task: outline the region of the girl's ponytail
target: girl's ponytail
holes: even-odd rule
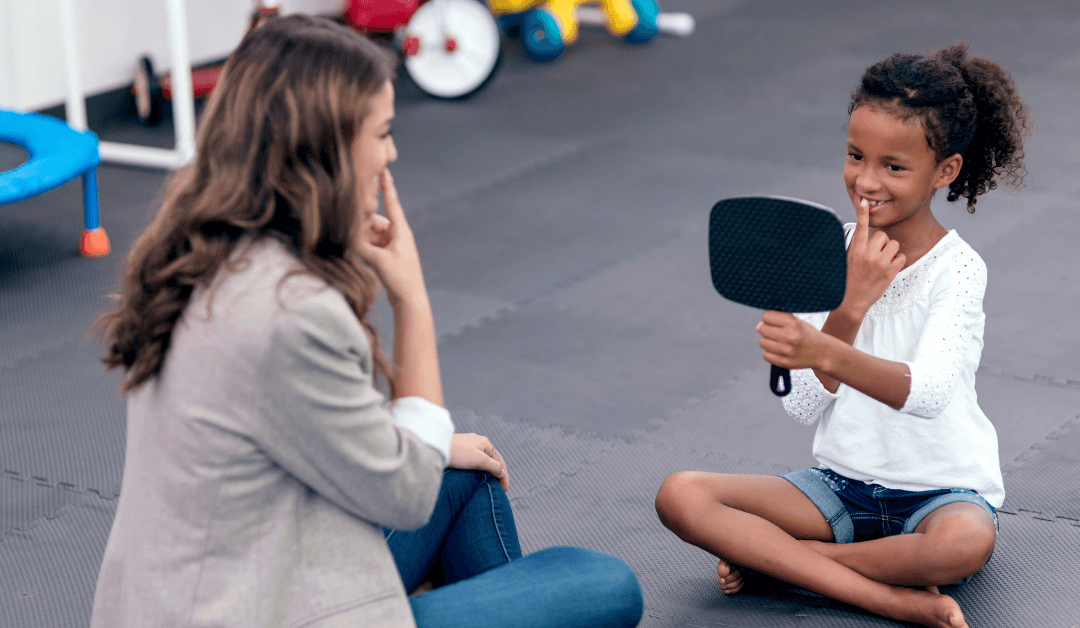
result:
[[[960,174],[950,185],[947,200],[951,202],[966,197],[968,212],[974,213],[977,196],[996,188],[1000,182],[1019,190],[1026,172],[1023,162],[1023,141],[1030,132],[1029,110],[1020,97],[1009,73],[996,63],[983,57],[970,57],[967,43],[960,42],[925,56],[897,54],[867,69],[858,88],[854,92],[849,112],[860,105],[871,104],[894,111],[904,120],[919,119],[926,130],[928,143],[940,160],[959,153],[964,159]]]
[[[974,212],[976,196],[996,188],[999,182],[1020,189],[1026,172],[1023,162],[1023,141],[1029,132],[1029,112],[1008,72],[998,64],[983,57],[968,57],[968,44],[961,42],[937,51],[935,57],[957,69],[972,94],[977,116],[973,135],[963,156],[964,165],[960,174],[950,187],[947,199],[951,202],[962,197],[968,199],[968,212]]]

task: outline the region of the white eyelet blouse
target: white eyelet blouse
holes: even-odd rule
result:
[[[786,411],[805,426],[819,421],[812,452],[820,464],[850,478],[910,491],[950,488],[974,489],[996,508],[1003,503],[1004,495],[995,428],[977,404],[974,382],[982,348],[985,317],[981,305],[986,286],[986,267],[979,255],[952,230],[924,256],[898,274],[883,296],[869,309],[853,345],[859,350],[885,359],[907,363],[912,377],[907,403],[898,411],[842,383],[834,395],[825,389],[811,369],[792,370],[792,393],[782,399]],[[828,312],[798,315],[819,329],[824,325]],[[854,225],[845,226],[849,239]]]

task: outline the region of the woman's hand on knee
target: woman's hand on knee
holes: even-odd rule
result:
[[[507,467],[502,457],[486,437],[471,433],[454,434],[451,445],[450,458],[448,466],[457,469],[486,471],[498,480],[504,491],[508,491],[509,483],[509,476]]]

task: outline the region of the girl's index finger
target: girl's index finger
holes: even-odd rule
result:
[[[385,168],[380,172],[380,180],[384,210],[388,219],[394,224],[399,223],[404,217],[404,211],[402,207],[389,169]]]
[[[866,198],[862,198],[856,208],[856,227],[852,237],[852,242],[858,240],[862,243],[866,243],[869,238],[869,204]]]

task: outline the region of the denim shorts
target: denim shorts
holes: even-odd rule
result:
[[[832,529],[836,543],[848,543],[912,533],[930,512],[947,504],[955,502],[971,502],[986,510],[998,528],[997,511],[975,490],[950,488],[914,492],[888,488],[845,477],[829,469],[810,468],[782,475],[808,497],[825,517]]]

